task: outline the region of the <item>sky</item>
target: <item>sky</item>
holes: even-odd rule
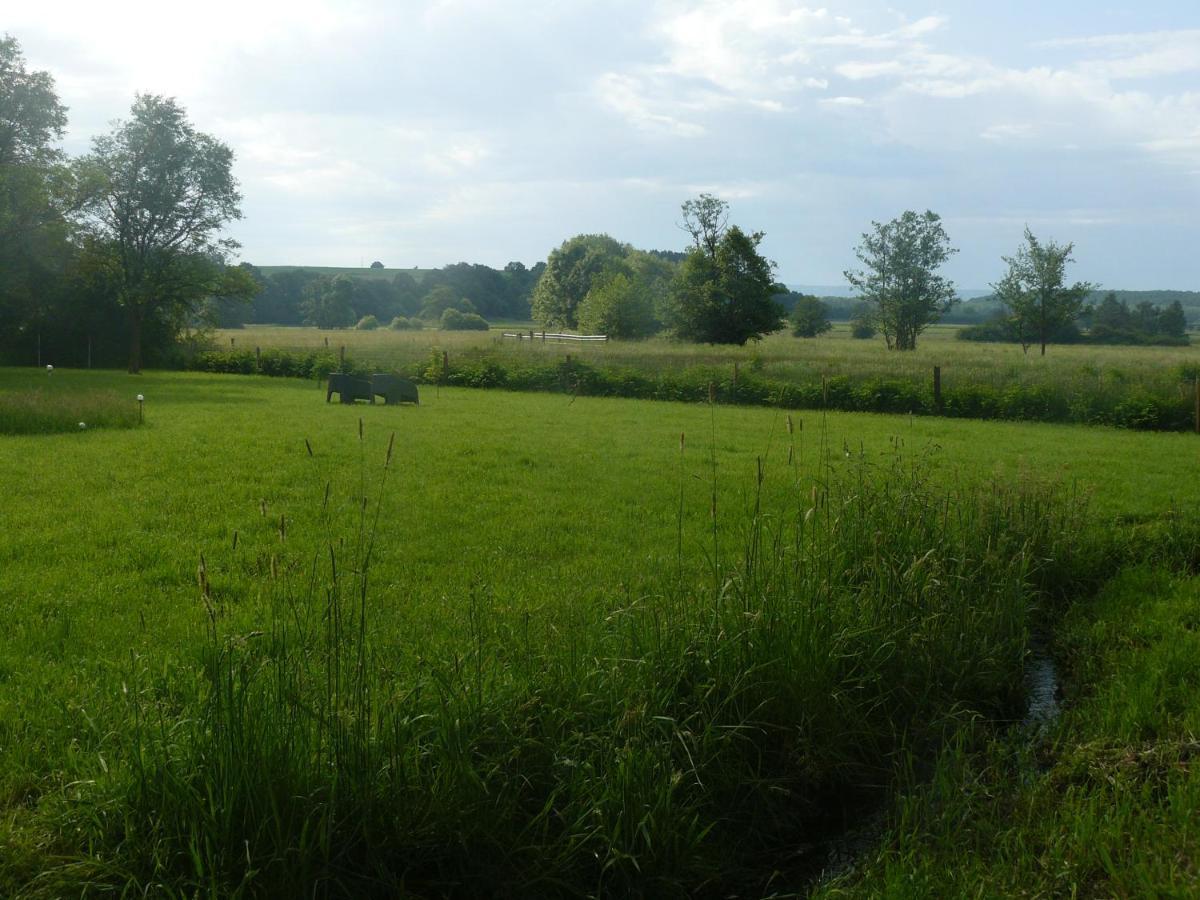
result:
[[[999,278],[1028,226],[1038,237],[1076,246],[1068,276],[1116,289],[1200,289],[1200,4],[1193,0],[1117,3],[1089,0],[795,3],[787,0],[608,0],[357,2],[353,0],[210,0],[204,5],[141,0],[36,3],[0,0],[0,28],[20,41],[29,68],[50,71],[71,121],[63,148],[75,155],[125,115],[138,91],[175,97],[196,126],[233,148],[244,217],[228,230],[242,245],[241,258],[259,265],[430,267],[463,261],[502,266],[512,259],[532,265],[573,234],[603,232],[642,248],[683,249],[688,237],[678,228],[680,203],[704,191],[729,202],[732,222],[765,235],[760,248],[788,284],[842,285],[862,232],[909,209],[938,212],[958,252],[944,269],[962,288],[984,288]]]

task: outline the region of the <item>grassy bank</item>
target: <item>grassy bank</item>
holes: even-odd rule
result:
[[[999,737],[977,736],[942,756],[929,783],[903,797],[880,848],[863,861],[860,870],[821,890],[818,897],[1043,896],[1186,897],[1200,893],[1200,827],[1194,814],[1200,803],[1200,773],[1195,766],[1200,712],[1195,690],[1200,654],[1196,625],[1200,612],[1200,579],[1172,573],[1169,566],[1130,568],[1089,601],[1075,605],[1062,623],[1053,647],[1063,681],[1063,716],[1040,732],[1022,728]]]
[[[0,440],[0,467],[14,528],[0,549],[0,606],[9,636],[0,653],[0,893],[43,897],[107,888],[277,896],[303,886],[328,895],[480,893],[761,893],[804,883],[819,861],[787,851],[839,827],[828,815],[880,800],[908,754],[929,754],[970,715],[1007,718],[1019,708],[1028,629],[1048,599],[1102,571],[1112,545],[1094,536],[1112,521],[1156,520],[1169,505],[1196,503],[1192,437],[882,416],[794,416],[763,410],[424,387],[421,407],[329,406],[313,383],[279,378],[61,372],[78,385],[147,395],[145,428]],[[1039,483],[1062,478],[1077,495],[1092,495],[1088,526],[1069,497],[1049,495]],[[31,455],[54,454],[54,479],[24,478]],[[6,388],[31,376],[0,371]]]

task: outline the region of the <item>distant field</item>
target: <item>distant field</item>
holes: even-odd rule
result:
[[[1159,521],[1168,510],[1200,507],[1200,441],[1194,436],[898,416],[794,414],[759,409],[423,387],[421,406],[329,406],[313,382],[255,377],[55,371],[56,387],[147,399],[143,427],[0,438],[7,535],[0,547],[0,869],[0,890],[51,898],[79,887],[224,884],[232,895],[251,854],[265,854],[267,884],[283,884],[343,839],[286,817],[329,808],[346,829],[363,820],[320,783],[322,744],[270,756],[298,722],[237,738],[278,713],[324,716],[315,706],[290,707],[296,692],[346,706],[346,728],[364,720],[376,758],[344,763],[355,803],[388,812],[364,832],[403,818],[410,854],[454,851],[453,834],[472,834],[472,864],[534,889],[539,865],[589,884],[668,886],[726,850],[693,826],[723,767],[735,763],[722,815],[777,755],[798,754],[796,791],[882,767],[894,726],[881,699],[843,710],[863,690],[936,718],[959,697],[991,707],[1014,690],[1033,602],[1020,586],[1026,560],[1017,532],[1045,527],[1043,557],[1079,533],[1034,494],[1000,515],[970,486],[1058,481],[1091,498],[1091,522]],[[319,664],[332,641],[352,654],[356,639],[332,632],[337,592],[370,639],[370,700],[339,700],[342,682]],[[801,552],[755,542],[786,521],[841,537]],[[804,703],[770,708],[777,653],[809,654],[783,668]],[[363,529],[376,533],[365,619],[356,608]],[[41,388],[45,373],[0,369],[0,394]],[[946,695],[922,699],[929,665],[948,666]],[[786,626],[815,644],[755,651]],[[819,616],[804,585],[843,585]],[[226,842],[243,814],[265,830],[253,840]],[[229,708],[205,686],[214,678],[242,698]],[[679,766],[692,766],[707,788],[694,792]],[[381,471],[392,432],[396,436],[386,485]],[[491,839],[512,857],[479,856]],[[314,565],[320,570],[317,595],[304,599]],[[329,587],[331,557],[347,587]],[[269,841],[313,841],[284,852]],[[90,851],[75,842],[82,832],[100,841]],[[598,869],[595,851],[620,848]],[[245,702],[252,718],[225,721]],[[420,876],[437,885],[440,862]],[[878,749],[854,729],[872,727]],[[963,489],[961,505],[937,499]]]
[[[881,339],[855,341],[842,326],[817,339],[797,339],[781,333],[744,347],[684,344],[661,339],[583,344],[517,340],[501,336],[514,325],[495,325],[489,332],[397,331],[342,331],[256,326],[218,333],[217,346],[252,351],[255,347],[300,350],[326,348],[336,354],[342,346],[357,364],[415,374],[446,353],[451,367],[483,369],[494,363],[506,371],[552,368],[567,357],[601,371],[612,387],[598,393],[618,393],[626,372],[652,381],[663,373],[680,373],[687,381],[733,383],[736,371],[759,380],[769,394],[790,385],[808,394],[801,406],[812,406],[824,383],[839,381],[832,408],[871,411],[932,410],[933,369],[940,366],[942,387],[952,416],[1121,425],[1127,427],[1175,430],[1192,427],[1196,379],[1200,374],[1200,343],[1180,348],[1090,346],[1051,346],[1046,357],[1024,352],[1016,345],[956,341],[954,326],[934,327],[921,337],[916,352],[888,352]]]
[[[400,367],[425,359],[432,347],[468,354],[510,354],[538,358],[572,356],[600,364],[636,366],[749,365],[766,375],[788,380],[809,380],[826,375],[847,375],[855,379],[880,376],[928,379],[933,365],[941,365],[944,378],[999,385],[1030,382],[1070,383],[1075,381],[1120,382],[1177,378],[1180,367],[1200,367],[1200,343],[1184,348],[1084,346],[1075,345],[1051,346],[1043,359],[1034,351],[1024,355],[1018,345],[957,341],[957,326],[935,326],[920,338],[916,351],[905,353],[888,352],[881,339],[852,340],[847,326],[836,326],[830,334],[814,339],[799,339],[780,333],[743,347],[687,344],[658,339],[587,344],[520,342],[500,337],[504,330],[529,330],[530,324],[494,324],[490,332],[448,332],[432,329],[414,332],[337,330],[327,331],[304,327],[255,326],[218,332],[217,345],[227,347],[231,337],[239,348],[268,347],[291,349],[344,346],[360,359]]]

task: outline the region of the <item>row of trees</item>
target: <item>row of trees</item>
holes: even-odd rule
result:
[[[399,317],[437,321],[448,307],[492,319],[528,320],[530,313],[530,295],[545,263],[529,268],[518,262],[511,262],[502,270],[462,263],[417,273],[399,271],[389,278],[356,276],[341,274],[331,277],[309,269],[286,269],[270,273],[244,262],[241,267],[254,279],[258,292],[249,303],[214,300],[207,307],[208,318],[219,327],[231,328],[249,324],[312,325],[323,328],[347,328],[368,315],[383,323]]]
[[[776,299],[789,291],[773,279],[774,264],[757,252],[763,233],[749,233],[728,224],[728,204],[709,194],[683,203],[681,226],[692,236],[692,247],[685,253],[639,251],[606,235],[580,235],[568,240],[550,254],[532,297],[532,316],[546,328],[577,328],[621,338],[639,338],[666,331],[686,341],[743,344],[783,327],[785,309]]]

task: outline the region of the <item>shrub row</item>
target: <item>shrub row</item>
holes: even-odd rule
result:
[[[249,350],[225,350],[200,352],[185,363],[184,367],[191,370],[226,374],[261,375],[277,377],[313,378],[324,379],[331,372],[340,371],[344,368],[337,355],[327,350],[299,352],[270,349],[257,354]],[[345,370],[362,374],[366,371],[347,358],[344,364]]]
[[[748,370],[735,379],[729,369],[704,366],[653,371],[623,367],[596,367],[575,359],[549,363],[524,363],[484,356],[460,358],[443,367],[441,353],[434,351],[428,363],[413,366],[401,373],[420,382],[477,388],[559,392],[582,396],[617,397],[685,402],[714,402],[798,409],[824,409],[851,412],[939,414],[950,417],[1102,425],[1141,430],[1182,431],[1194,426],[1194,406],[1190,389],[1179,390],[1172,396],[1133,384],[1119,391],[1089,390],[1085,387],[1056,387],[1043,384],[995,386],[976,382],[943,386],[941,410],[937,408],[930,383],[894,378],[874,378],[858,381],[842,375],[806,385],[767,378]],[[347,358],[343,364],[328,350],[302,353],[274,350],[263,351],[260,358],[247,349],[199,353],[188,368],[211,372],[325,379],[330,372],[342,370],[361,375],[371,374],[372,366]],[[1191,381],[1191,372],[1179,370],[1180,381]]]
[[[936,408],[931,385],[900,379],[873,378],[858,382],[841,375],[818,383],[800,384],[769,379],[747,371],[735,381],[728,369],[706,367],[650,372],[625,368],[597,368],[574,359],[553,365],[510,365],[487,357],[452,364],[446,371],[432,367],[414,374],[420,379],[467,387],[566,392],[582,396],[607,396],[689,402],[708,401],[798,409],[811,408],[852,412],[940,414],[952,417],[1104,425],[1143,430],[1186,430],[1193,426],[1194,409],[1188,391],[1167,397],[1136,385],[1119,394],[1019,384],[1002,387],[972,383],[943,387],[941,411]]]

